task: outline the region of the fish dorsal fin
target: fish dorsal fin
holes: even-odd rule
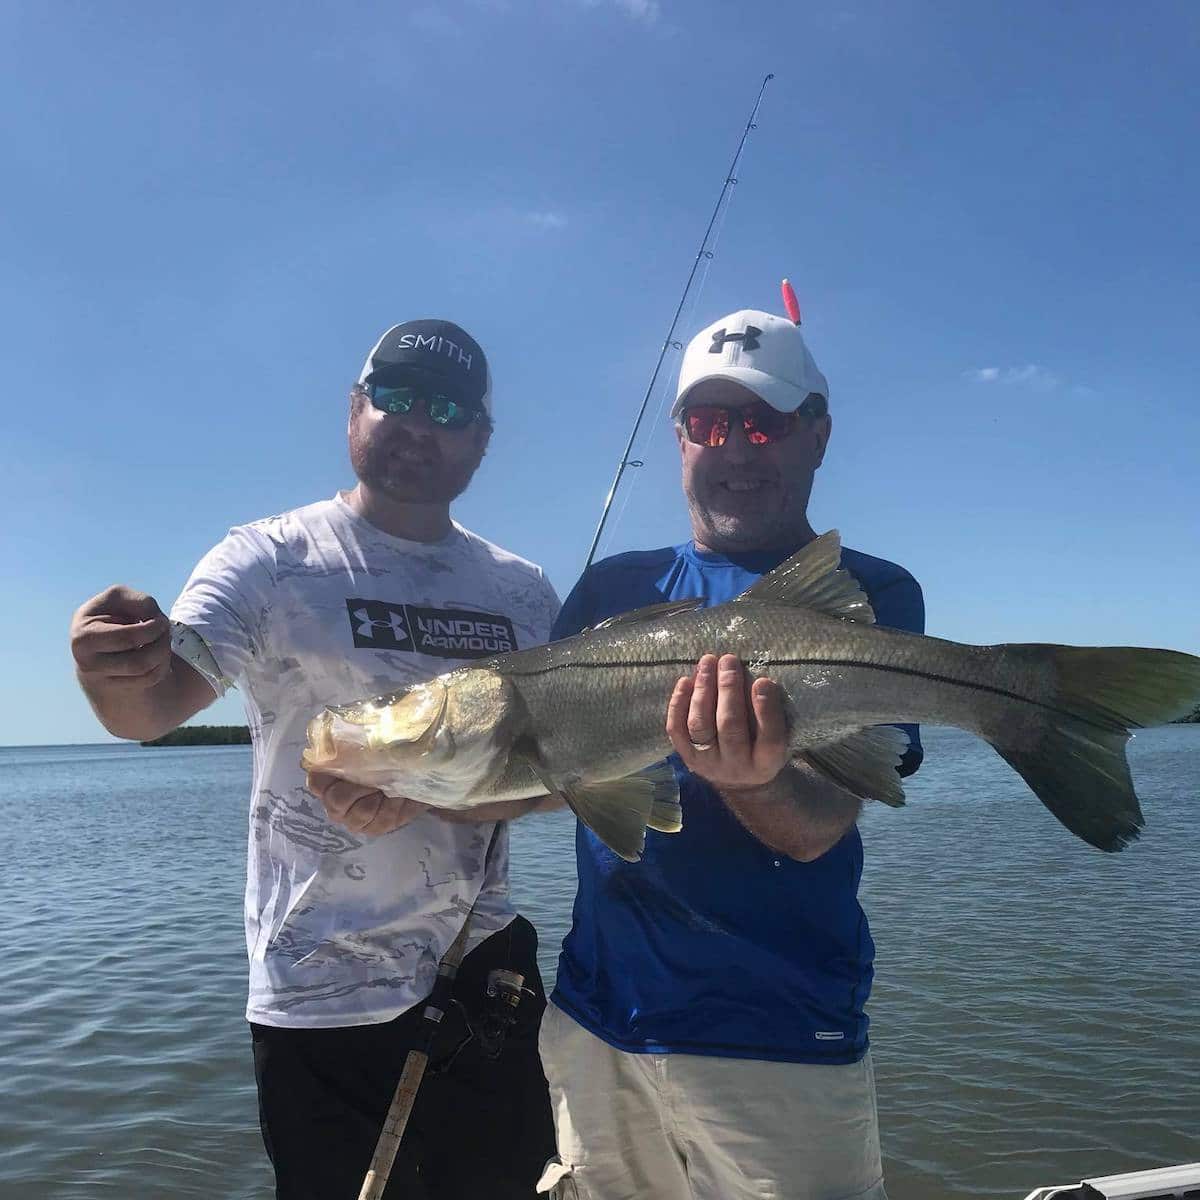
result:
[[[821,535],[766,575],[735,599],[735,603],[767,603],[808,608],[843,619],[874,624],[875,616],[867,597],[851,574],[840,567],[841,549],[840,536],[835,529]]]
[[[629,624],[691,612],[702,606],[703,602],[702,598],[689,598],[682,600],[673,600],[644,607],[609,617],[589,628],[595,630],[608,629],[618,625]]]

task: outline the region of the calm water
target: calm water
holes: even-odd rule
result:
[[[891,1200],[1022,1196],[1035,1185],[1200,1158],[1200,832],[1200,725],[1148,731],[1134,740],[1130,756],[1151,827],[1141,841],[1120,856],[1105,856],[1070,838],[986,746],[954,731],[928,731],[929,763],[909,787],[910,806],[900,813],[873,806],[862,823],[868,859],[863,895],[878,942],[877,981],[871,1009],[886,1164]],[[271,1188],[257,1129],[253,1079],[243,1019],[244,947],[240,914],[249,760],[247,748],[149,749],[115,746],[0,750],[0,855],[7,926],[0,972],[0,1196],[267,1200]],[[556,813],[514,827],[514,892],[543,936],[543,969],[550,978],[573,892],[572,819]]]

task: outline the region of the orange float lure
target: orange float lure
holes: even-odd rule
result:
[[[796,326],[801,325],[801,314],[800,307],[793,288],[788,279],[782,279],[781,291],[785,309],[789,317]]]

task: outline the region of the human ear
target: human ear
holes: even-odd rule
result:
[[[831,433],[832,421],[828,413],[813,421],[814,448],[815,452],[815,466],[819,467],[822,463]]]

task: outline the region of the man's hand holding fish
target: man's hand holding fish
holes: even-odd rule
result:
[[[801,862],[813,861],[835,844],[855,822],[864,801],[806,763],[793,760],[789,738],[785,691],[769,678],[748,679],[744,664],[734,655],[702,657],[693,675],[679,679],[668,703],[667,734],[684,767],[713,786],[744,827],[767,846]]]

